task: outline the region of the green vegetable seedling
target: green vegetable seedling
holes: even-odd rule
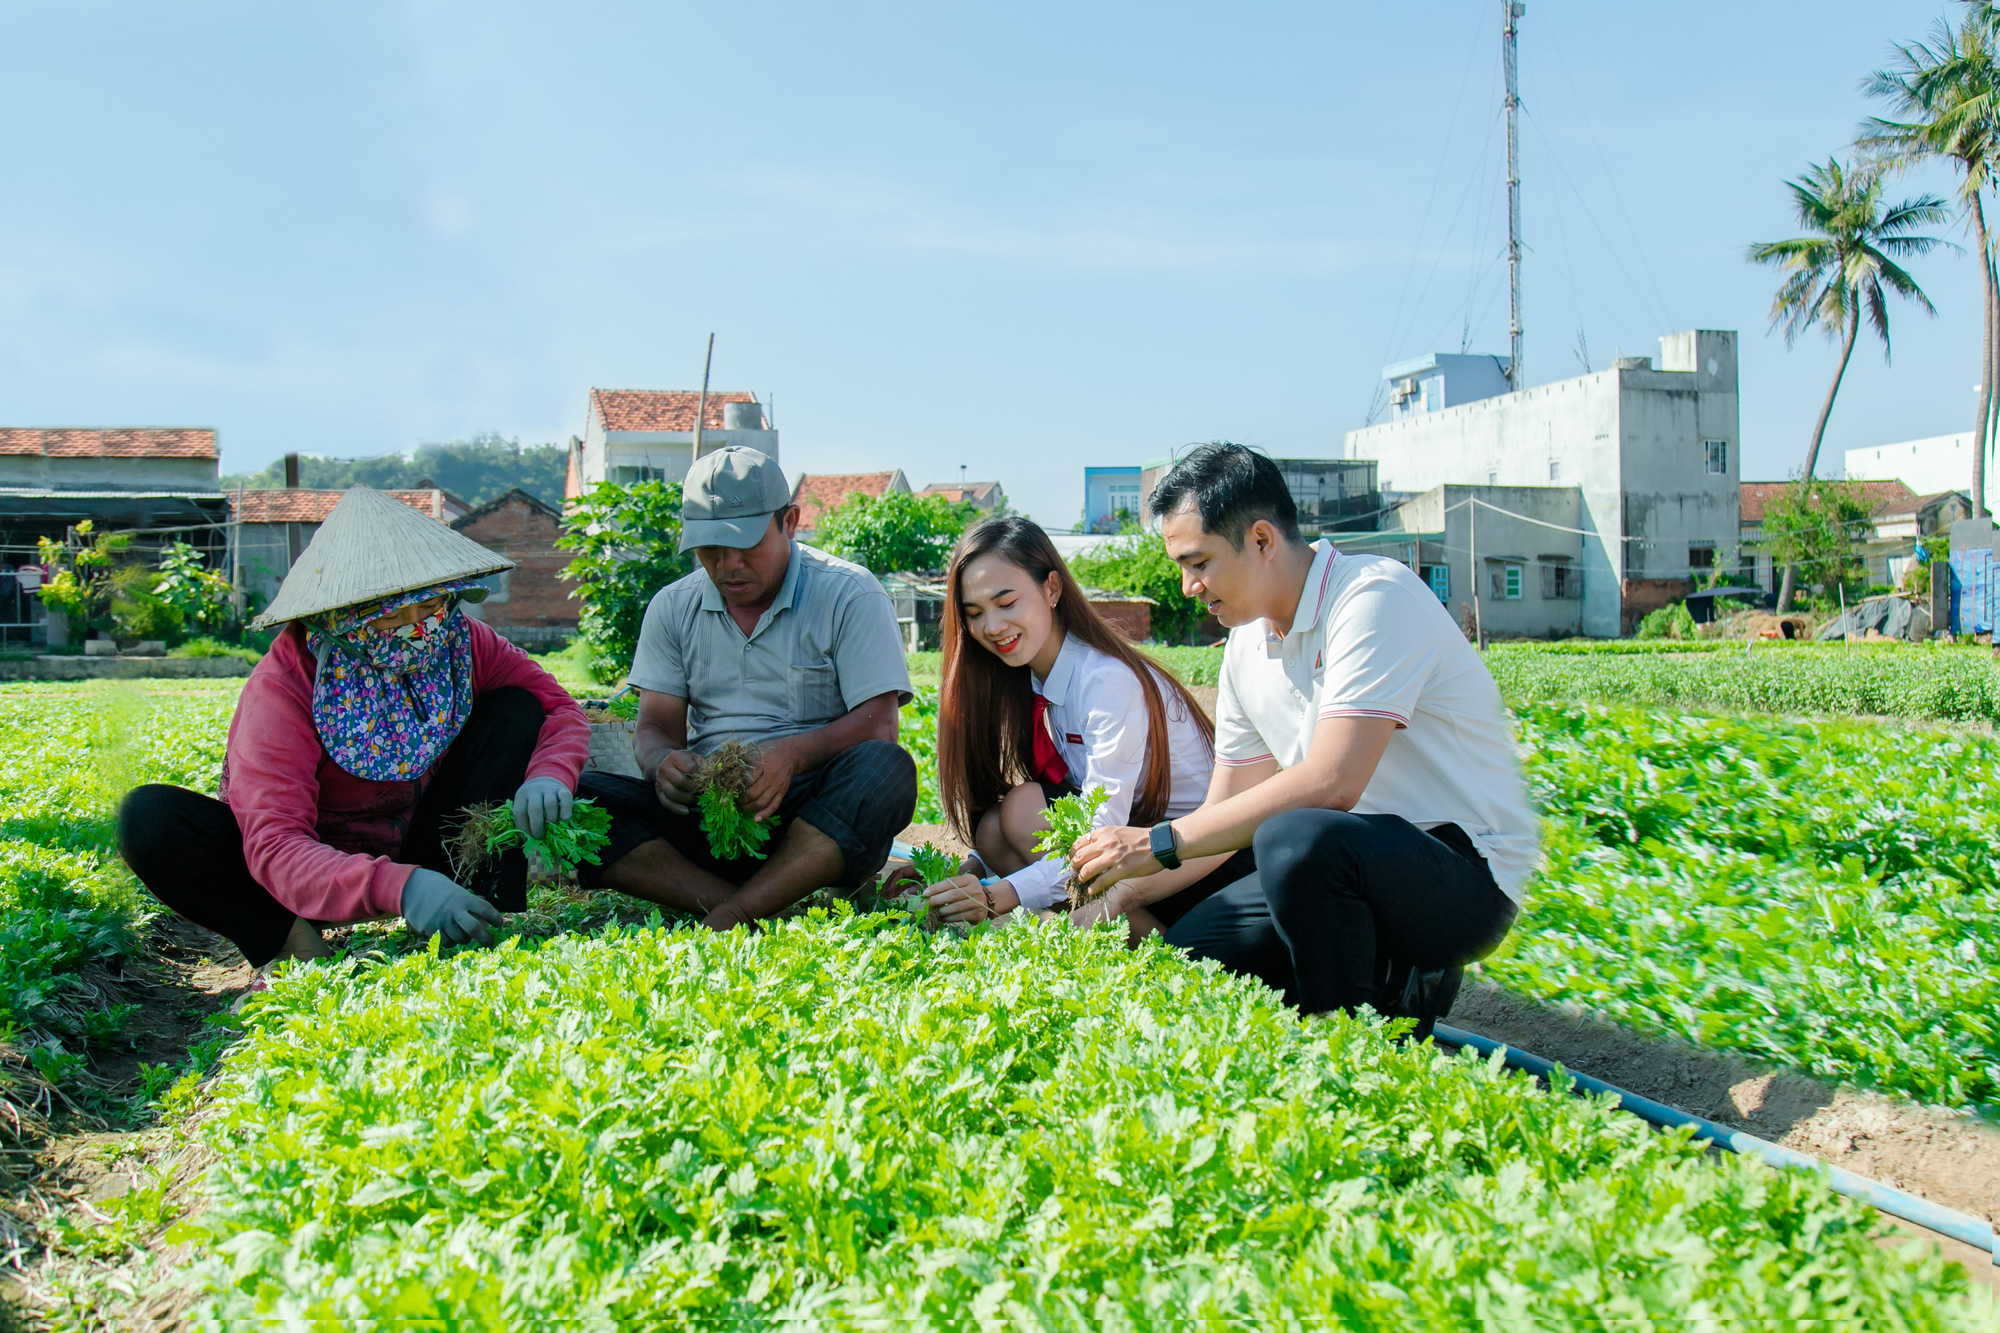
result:
[[[541,838],[534,838],[516,828],[509,803],[498,802],[466,807],[465,817],[447,848],[456,878],[464,882],[491,861],[512,850],[523,850],[555,874],[571,874],[582,864],[598,864],[600,851],[609,844],[610,813],[587,798],[575,799],[570,818],[548,823]]]
[[[701,815],[701,826],[708,839],[711,853],[717,860],[734,860],[748,855],[764,860],[769,854],[762,849],[771,837],[777,819],[759,821],[743,808],[740,798],[754,780],[761,766],[761,755],[754,745],[731,739],[703,759],[693,776],[699,788],[697,802]]]
[[[914,848],[911,857],[911,864],[923,885],[928,886],[953,877],[959,873],[960,862],[949,854],[938,849],[929,842]]]
[[[1075,844],[1093,828],[1098,813],[1108,796],[1103,787],[1093,787],[1087,793],[1067,795],[1050,804],[1047,810],[1048,827],[1039,838],[1034,849],[1040,855],[1054,855],[1068,859]],[[1067,885],[1070,905],[1073,910],[1098,895],[1089,892],[1072,870]]]

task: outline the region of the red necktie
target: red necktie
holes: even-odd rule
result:
[[[1034,776],[1060,786],[1067,783],[1069,776],[1068,769],[1055,744],[1046,720],[1049,703],[1046,697],[1038,693],[1034,697],[1033,728],[1033,752]]]

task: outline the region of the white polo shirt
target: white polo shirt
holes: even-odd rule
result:
[[[1149,739],[1148,717],[1142,686],[1134,673],[1116,658],[1068,636],[1046,679],[1033,681],[1036,692],[1049,700],[1045,722],[1072,780],[1084,791],[1103,786],[1107,796],[1094,821],[1094,827],[1126,825],[1143,780]],[[1209,746],[1182,699],[1155,668],[1167,720],[1171,780],[1169,801],[1163,819],[1190,813],[1204,802],[1214,763]],[[1046,857],[1006,877],[1024,905],[1035,911],[1047,910],[1062,898],[1069,867],[1063,858]]]
[[[1285,769],[1304,760],[1320,718],[1344,716],[1392,717],[1399,725],[1353,812],[1399,815],[1421,828],[1456,823],[1486,858],[1499,887],[1518,904],[1536,862],[1539,842],[1536,819],[1528,802],[1507,715],[1488,669],[1430,588],[1402,563],[1373,555],[1339,555],[1327,541],[1313,544],[1314,557],[1290,632],[1279,637],[1265,620],[1236,628],[1229,635],[1218,689],[1216,762],[1241,766],[1273,758]]]

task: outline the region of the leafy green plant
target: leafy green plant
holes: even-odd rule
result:
[[[494,859],[512,850],[522,850],[555,874],[573,874],[578,866],[599,864],[599,853],[609,844],[610,814],[587,797],[574,799],[570,818],[548,822],[541,837],[535,837],[516,827],[510,804],[497,802],[468,807],[449,846],[456,878],[465,880]]]
[[[758,820],[742,806],[742,797],[754,780],[762,763],[756,746],[731,739],[705,757],[693,777],[699,788],[698,799],[702,829],[708,840],[712,856],[725,862],[747,856],[763,859],[769,855],[762,849],[771,837],[777,820]]]
[[[1046,813],[1047,825],[1033,846],[1037,855],[1069,858],[1076,842],[1090,832],[1107,795],[1103,787],[1093,787],[1086,792],[1068,794],[1049,804]],[[1072,871],[1067,881],[1071,908],[1077,907],[1094,896]]]
[[[928,843],[912,848],[911,864],[922,884],[928,886],[956,876],[959,872],[960,860]]]
[[[601,682],[609,684],[624,676],[632,662],[644,613],[654,594],[692,569],[690,558],[679,554],[681,488],[678,483],[648,481],[629,484],[602,482],[568,508],[557,547],[576,553],[564,574],[577,585],[573,595],[582,602],[578,635],[597,652],[590,666]]]
[[[111,596],[111,581],[119,556],[131,545],[131,533],[97,532],[92,520],[86,519],[75,524],[60,543],[45,537],[37,539],[39,562],[53,571],[36,592],[47,609],[66,616],[78,629],[102,625]]]
[[[890,491],[878,497],[856,492],[818,517],[813,543],[828,553],[856,562],[876,574],[941,570],[951,549],[977,510],[968,503],[950,501],[940,494],[920,495],[905,491]]]
[[[151,594],[176,610],[182,626],[201,632],[220,632],[234,622],[233,590],[228,579],[207,566],[200,550],[188,543],[176,541],[164,549],[159,562],[159,573],[152,583]]]
[[[1634,638],[1640,640],[1693,640],[1697,634],[1697,627],[1684,602],[1675,602],[1668,606],[1657,609],[1642,617],[1635,629]]]
[[[980,1317],[1011,1326],[1602,1327],[1607,1309],[1634,1323],[1760,1327],[1799,1321],[1922,1329],[1974,1324],[1965,1277],[1925,1251],[1878,1246],[1873,1219],[1808,1173],[1779,1172],[1649,1128],[1605,1102],[1552,1094],[1490,1062],[1394,1044],[1375,1020],[1300,1018],[1263,986],[1194,963],[1160,943],[1129,951],[1118,933],[1024,926],[958,938],[906,930],[903,915],[820,911],[755,932],[626,930],[461,955],[306,968],[259,1000],[192,1130],[211,1161],[208,1209],[178,1233],[193,1247],[196,1325],[418,1323],[459,1328],[640,1324],[651,1328],[941,1326]]]
[[[1086,587],[1147,597],[1153,601],[1151,620],[1153,637],[1165,644],[1184,643],[1204,620],[1206,612],[1201,602],[1182,593],[1180,569],[1167,554],[1162,539],[1156,534],[1132,534],[1091,548],[1068,559],[1072,573]]]

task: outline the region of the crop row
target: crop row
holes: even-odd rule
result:
[[[113,1039],[127,1013],[97,1008],[80,1000],[79,973],[130,949],[148,899],[116,855],[113,816],[121,793],[140,782],[165,781],[214,790],[235,687],[202,686],[174,689],[88,685],[0,685],[0,912],[0,1044],[18,1044],[44,1077],[55,1077],[81,1059],[81,1048]]]
[[[1518,710],[1519,736],[1535,798],[1544,815],[1545,859],[1512,936],[1484,967],[1493,978],[1523,994],[1575,1002],[1633,1025],[1954,1106],[2000,1101],[2000,892],[1993,849],[2000,844],[2000,744],[1989,734],[1855,720],[1806,721],[1689,715],[1628,707],[1540,704]]]
[[[1484,657],[1504,696],[1512,705],[1567,701],[1777,713],[1839,715],[1868,714],[1919,719],[2000,722],[2000,673],[1986,649],[1944,646],[1811,644],[1734,647],[1726,651],[1595,652],[1567,650],[1567,645],[1500,644],[1489,647]]]
[[[180,1234],[207,1236],[203,1323],[423,1320],[460,1328],[639,1321],[650,1327],[1005,1323],[1096,1327],[1198,1321],[1426,1329],[1485,1323],[1562,1327],[1669,1319],[1711,1326],[1800,1317],[1918,1329],[1971,1324],[1961,1273],[1871,1242],[1872,1219],[1810,1178],[1704,1152],[1600,1104],[1548,1095],[1487,1063],[1396,1044],[1354,1019],[1299,1020],[1268,992],[1153,944],[1134,954],[1114,931],[1022,926],[960,938],[919,934],[898,914],[819,913],[757,933],[645,930],[362,968],[352,962],[297,971],[245,1011],[250,1034],[228,1057],[200,1131],[214,1152],[211,1207]]]

